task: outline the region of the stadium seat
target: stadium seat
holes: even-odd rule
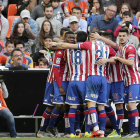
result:
[[[7,34],[7,38],[9,38],[11,33],[11,30],[13,22],[15,19],[16,18],[20,17],[18,16],[9,16],[8,19],[9,25],[9,29]]]
[[[17,9],[16,4],[10,4],[8,8],[8,12],[7,17],[9,16],[13,16],[17,13]]]

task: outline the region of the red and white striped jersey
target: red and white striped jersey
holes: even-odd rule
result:
[[[87,77],[87,70],[88,68],[87,63],[88,65],[87,60],[87,51],[85,50],[69,49],[67,49],[67,58],[70,74],[70,81],[86,81]]]
[[[111,82],[114,82],[123,81],[123,64],[121,62],[117,61],[116,60],[116,64],[110,64],[110,74]],[[118,45],[117,49],[114,49],[114,50],[116,53],[116,55],[121,55],[121,52],[119,47]]]
[[[110,63],[107,63],[106,66],[106,75],[107,83],[111,83],[110,72]]]
[[[93,75],[106,76],[106,71],[105,73],[106,68],[106,64],[105,64],[101,66],[96,64],[96,60],[97,62],[100,58],[99,57],[107,58],[115,56],[116,54],[112,48],[105,44],[101,41],[98,41],[94,42],[85,42],[82,44],[78,44],[79,49],[86,49],[88,54],[88,61],[89,65],[88,63],[89,68],[88,71],[88,75]]]
[[[128,86],[134,84],[139,84],[140,82],[140,78],[138,70],[138,58],[136,50],[134,46],[128,42],[123,46],[122,52],[123,58],[126,59],[130,60],[134,60],[134,64],[133,66],[123,65],[124,74],[124,78],[125,86]]]
[[[57,50],[55,53],[53,64],[54,67],[58,67],[59,69],[59,77],[61,80],[62,81],[69,81],[69,75],[68,71],[69,73],[67,61],[65,59],[65,55],[63,50]]]

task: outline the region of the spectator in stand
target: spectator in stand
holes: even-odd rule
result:
[[[53,41],[53,36],[52,36],[48,34],[44,36],[43,41],[44,46],[42,48],[41,47],[39,51],[34,54],[33,59],[34,62],[38,62],[38,58],[39,59],[43,57],[45,57],[48,61],[49,65],[51,65],[52,59],[51,60],[53,52],[54,51],[52,51],[49,49],[48,48],[49,43]]]
[[[77,31],[81,31],[79,27],[79,22],[77,17],[75,16],[71,16],[69,19],[69,23],[70,31],[74,32],[75,34]]]
[[[122,28],[124,28],[128,30],[129,36],[128,34],[129,38],[129,42],[137,49],[138,49],[138,46],[139,42],[138,37],[137,37],[132,34],[133,26],[131,22],[127,21],[122,24]],[[116,41],[118,45],[119,43],[119,39],[117,36],[117,40]]]
[[[34,7],[32,11],[31,16],[35,21],[37,18],[44,17],[44,9],[50,2],[50,0],[42,0],[42,3]]]
[[[4,55],[5,51],[4,44],[1,40],[0,42],[0,55]],[[0,33],[1,35],[1,30]]]
[[[56,18],[54,19],[61,21],[59,22],[63,23],[63,21],[65,18],[63,11],[60,4],[60,0],[51,0],[52,6],[54,10],[54,12],[52,18]]]
[[[4,64],[5,65],[7,59],[4,55],[0,55],[0,66]]]
[[[117,9],[117,8],[116,6],[112,4],[113,5],[108,6],[107,10],[106,8],[106,13],[98,16],[95,16],[90,25],[90,31],[93,29],[91,28],[98,27],[101,29],[106,29],[106,30],[114,32],[116,28],[118,25],[118,21],[115,17]]]
[[[23,53],[19,48],[15,48],[11,53],[11,58],[13,63],[8,65],[6,65],[6,68],[14,67],[18,66],[22,66],[26,68],[31,68],[29,66],[23,63]]]
[[[15,43],[15,47],[16,49],[20,49],[22,52],[23,55],[22,58],[23,56],[22,61],[23,59],[22,63],[25,63],[23,64],[30,66],[28,67],[33,68],[33,62],[32,58],[24,53],[25,47],[25,45],[23,41],[19,40],[18,39]],[[9,56],[6,61],[6,66],[12,64],[13,63],[12,59],[13,58]],[[12,57],[12,54],[11,55]]]
[[[132,21],[133,25],[137,26],[137,20],[135,16],[134,16],[131,8],[129,4],[127,3],[123,3],[121,6],[120,14],[116,17],[119,22],[119,24],[122,22],[123,18],[122,16],[123,12],[128,11],[130,11],[132,16]]]
[[[116,0],[116,4],[118,8],[118,13],[120,11],[123,3],[127,3],[131,6],[133,14],[136,14],[139,10],[140,12],[140,1],[138,0]]]
[[[22,12],[21,10],[20,17],[16,18],[13,23],[12,26],[11,31],[11,35],[13,33],[13,29],[15,25],[17,22],[21,22],[21,21],[25,24],[25,28],[29,36],[29,38],[34,40],[37,36],[37,25],[35,21],[30,17],[30,12],[27,10],[23,10]]]
[[[21,11],[27,8],[28,5],[30,4],[31,0],[26,0],[20,1],[18,0],[17,3],[16,8],[17,6],[17,12],[18,13],[14,14],[20,16]]]
[[[48,60],[45,58],[41,58],[38,60],[39,66],[39,68],[49,68]]]
[[[88,11],[88,1],[86,0],[66,0],[65,3],[64,9],[65,15],[66,17],[70,17],[72,13],[72,8],[75,7],[80,7],[82,11],[82,15],[86,17],[87,17]]]
[[[15,42],[15,41],[20,40],[22,40],[23,41],[25,45],[25,49],[24,52],[28,52],[30,55],[32,53],[31,48],[29,41],[29,34],[28,36],[27,32],[25,28],[25,24],[23,22],[19,22],[15,24],[12,34],[10,38],[11,40]]]
[[[60,31],[62,27],[62,26],[61,22],[55,19],[53,19],[53,15],[54,11],[53,13],[53,8],[51,4],[49,5],[47,5],[44,10],[44,15],[46,16],[38,18],[36,21],[38,29],[38,31],[40,31],[42,24],[44,20],[49,20],[51,22],[53,29],[54,33],[59,37],[60,37]]]
[[[8,31],[9,27],[9,23],[7,19],[1,14],[2,12],[1,11],[1,7],[0,9],[0,29],[1,33],[0,37],[0,41],[4,42],[4,41],[6,38]]]
[[[7,40],[5,44],[6,53],[5,51],[4,56],[8,57],[11,56],[11,53],[14,48],[15,48],[14,43],[12,40],[8,39]]]
[[[119,24],[114,33],[114,37],[117,37],[119,33],[119,31],[122,27],[122,24],[127,21],[131,22],[132,20],[132,16],[130,11],[126,11],[122,13],[122,19],[123,19],[121,23]],[[138,37],[137,30],[138,28],[136,26],[132,24],[133,30],[132,29],[132,34],[136,36],[137,37]]]
[[[104,10],[106,10],[107,7],[112,4],[116,4],[115,3],[116,0],[102,0],[103,6],[104,6]]]
[[[104,14],[103,5],[101,0],[92,0],[90,1],[89,14],[90,12],[90,17],[87,17],[87,21],[89,27],[91,23],[91,22],[95,16],[99,15]]]
[[[5,17],[8,17],[4,15],[7,14],[7,10],[8,0],[0,0],[1,9],[2,13]]]
[[[6,120],[6,124],[8,128],[10,133],[10,137],[13,138],[17,138],[16,130],[15,128],[15,124],[14,117],[12,113],[8,108],[4,99],[4,98],[8,98],[8,91],[4,82],[4,76],[2,75],[0,75],[0,102],[1,100],[0,105],[0,118]]]
[[[73,7],[72,10],[72,16],[76,16],[78,19],[79,23],[79,27],[81,31],[83,31],[87,32],[87,24],[86,20],[82,19],[81,20],[82,15],[82,11],[80,7]],[[63,27],[69,27],[69,18],[66,18],[63,22]]]
[[[49,35],[53,36],[53,38],[57,38],[57,37],[54,32],[52,26],[51,22],[49,20],[45,20],[44,22],[43,20],[42,26],[40,32],[37,37],[36,40],[35,46],[36,44],[35,48],[36,52],[37,52],[43,48],[44,46],[44,36],[48,34]]]

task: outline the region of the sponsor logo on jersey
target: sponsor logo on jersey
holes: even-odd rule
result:
[[[94,98],[98,98],[98,95],[96,94],[90,94],[90,97]]]
[[[61,58],[57,58],[56,60],[56,64],[60,64]]]
[[[75,101],[75,97],[72,97],[68,96],[68,100],[72,100]]]

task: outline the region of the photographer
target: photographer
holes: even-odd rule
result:
[[[15,127],[15,123],[13,115],[8,108],[4,99],[5,98],[9,97],[8,96],[8,92],[6,86],[4,82],[4,78],[3,75],[0,75],[0,118],[5,119],[9,130],[10,131],[10,135],[12,138],[16,138],[17,136]]]

